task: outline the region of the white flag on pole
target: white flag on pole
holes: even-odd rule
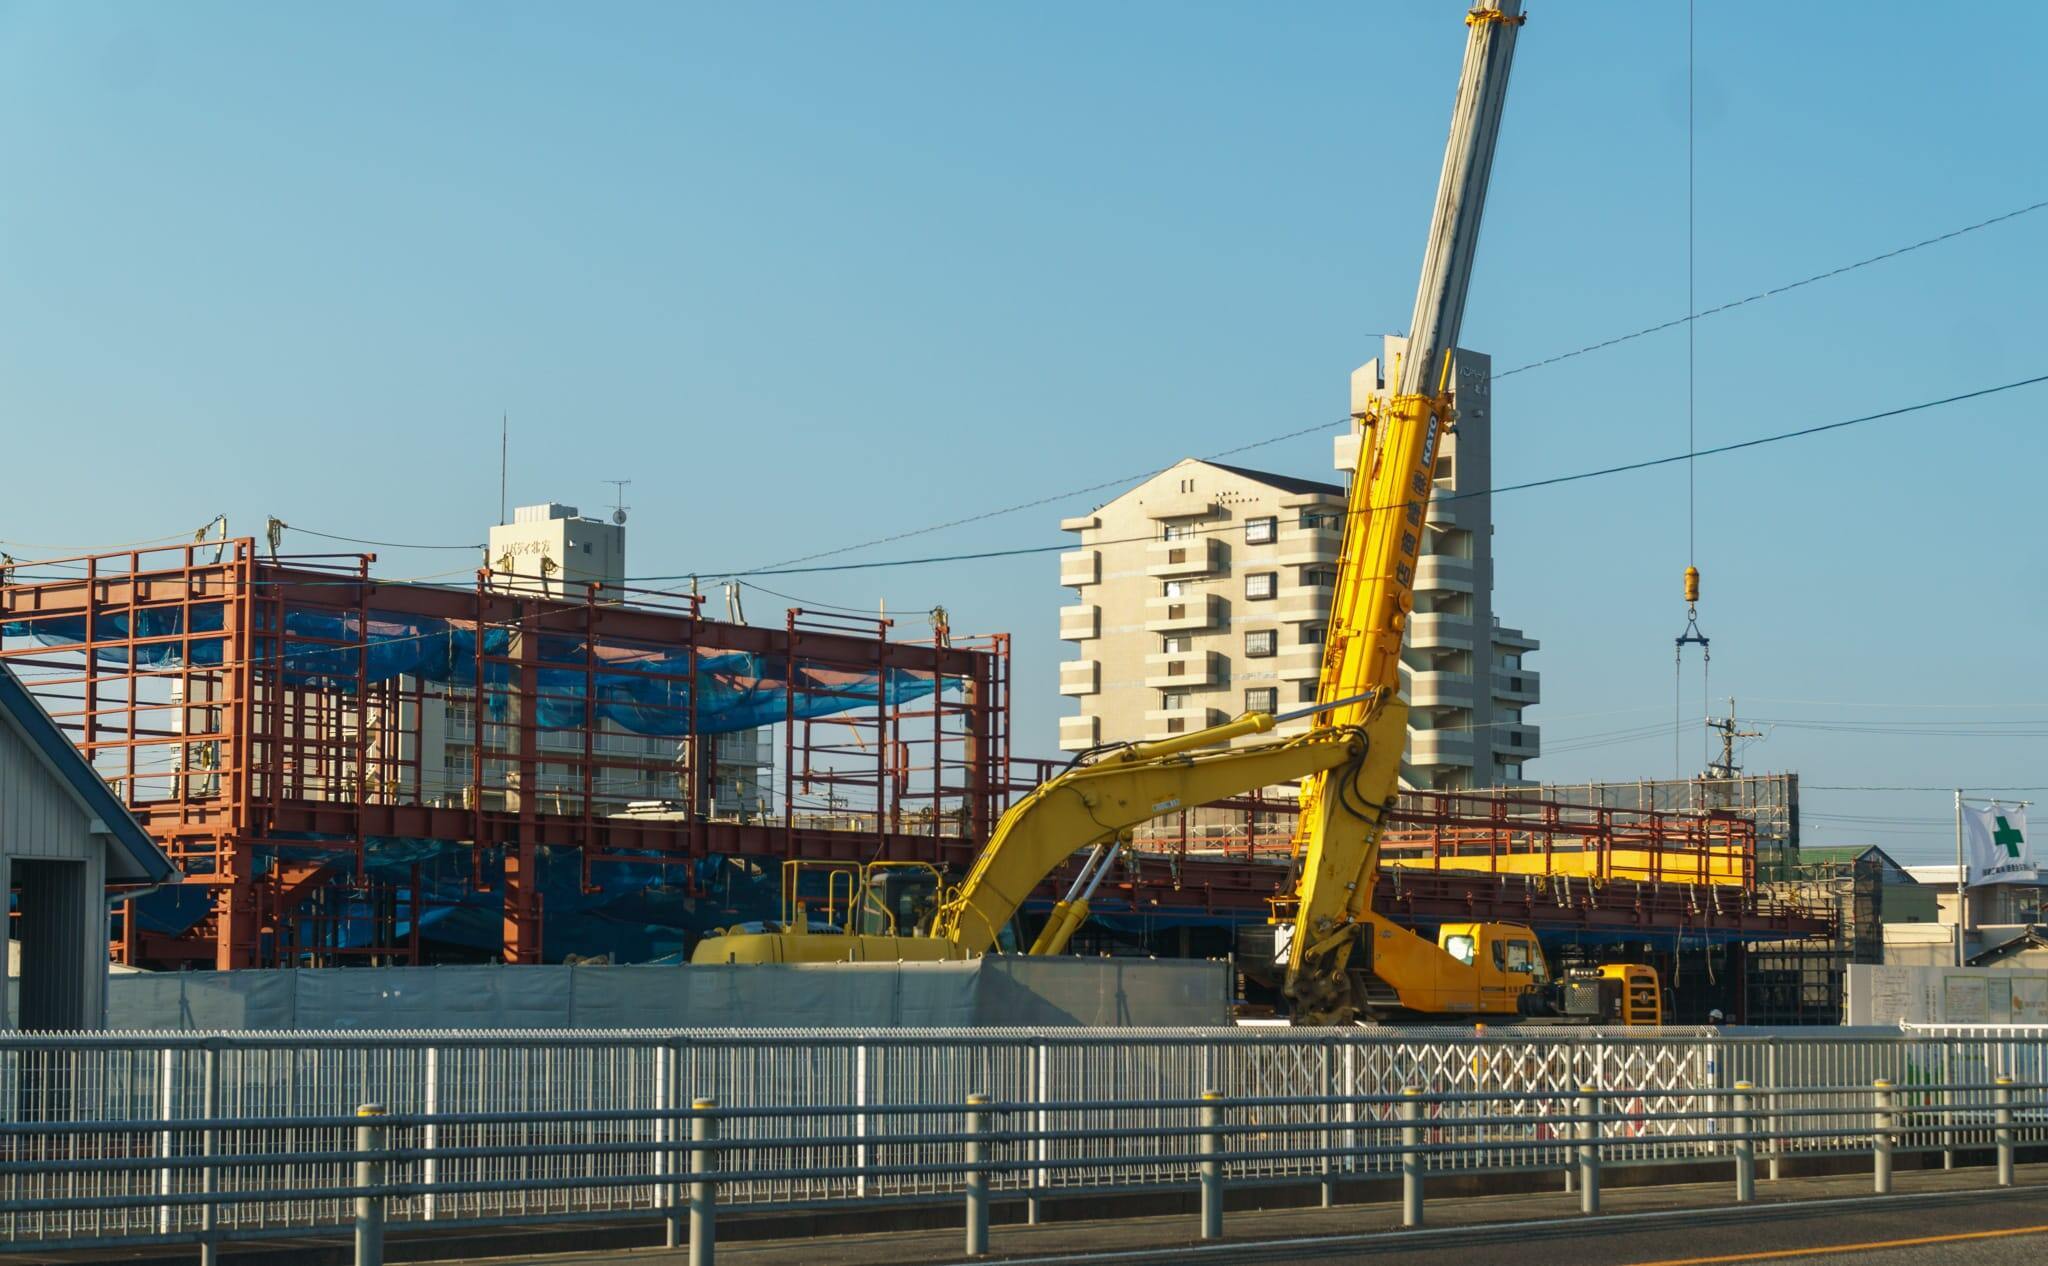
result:
[[[1962,812],[1968,871],[1967,883],[1971,886],[2006,883],[2038,883],[2038,873],[2026,834],[2025,808],[1994,805],[1981,809],[1965,807]]]

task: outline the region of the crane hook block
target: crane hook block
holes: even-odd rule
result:
[[[1697,567],[1689,565],[1685,570],[1684,577],[1684,593],[1685,601],[1689,604],[1695,604],[1699,601],[1700,585],[1700,574]]]

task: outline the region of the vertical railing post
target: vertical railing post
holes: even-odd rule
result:
[[[986,1255],[989,1243],[989,1192],[986,1143],[983,1137],[988,1128],[988,1114],[984,1109],[990,1098],[984,1093],[972,1093],[967,1096],[966,1132],[969,1136],[966,1145],[967,1172],[965,1176],[966,1206],[965,1251],[971,1257]]]
[[[208,1196],[218,1191],[218,1174],[211,1161],[218,1149],[217,1131],[211,1124],[220,1116],[220,1088],[219,1045],[209,1040],[203,1052],[202,1116],[209,1123],[202,1133],[201,1151],[206,1160],[201,1171],[201,1191]],[[219,1246],[216,1238],[218,1215],[217,1205],[209,1199],[201,1206],[201,1266],[219,1266]]]
[[[1595,1086],[1581,1086],[1578,1100],[1579,1182],[1581,1211],[1585,1214],[1598,1214],[1600,1205],[1600,1123],[1598,1116],[1600,1103]]]
[[[693,1144],[689,1158],[690,1181],[688,1204],[689,1226],[688,1266],[713,1266],[715,1258],[715,1185],[712,1177],[717,1167],[714,1145],[718,1137],[717,1118],[711,1115],[718,1107],[717,1100],[708,1098],[693,1099],[690,1136]]]
[[[1403,1199],[1403,1227],[1420,1227],[1423,1223],[1423,1204],[1424,1200],[1421,1113],[1421,1088],[1406,1087],[1400,1104],[1402,1152],[1400,1156]]]
[[[1030,1143],[1027,1154],[1038,1163],[1030,1172],[1027,1182],[1026,1220],[1028,1225],[1038,1225],[1042,1217],[1041,1191],[1051,1185],[1051,1171],[1047,1164],[1051,1158],[1051,1141],[1043,1137],[1050,1125],[1050,1115],[1044,1107],[1049,1098],[1049,1050],[1043,1038],[1037,1038],[1032,1042],[1031,1087],[1031,1101],[1034,1106],[1029,1117],[1031,1128],[1037,1135]]]
[[[382,1266],[384,1258],[384,1235],[386,1215],[386,1198],[379,1189],[385,1185],[386,1164],[383,1158],[359,1155],[356,1163],[355,1184],[359,1192],[355,1200],[354,1240],[355,1248],[354,1266]],[[387,1148],[388,1128],[384,1122],[385,1110],[381,1104],[362,1104],[357,1109],[356,1150],[360,1153],[381,1152]]]
[[[866,1110],[869,1104],[870,1082],[870,1045],[863,1041],[854,1047],[854,1104],[859,1110],[854,1117],[854,1134],[861,1140],[855,1148],[855,1164],[858,1171],[854,1180],[856,1198],[865,1199],[870,1193],[870,1186],[866,1171],[869,1167],[871,1151],[868,1141],[870,1130],[869,1114]]]
[[[1954,1106],[1957,1102],[1954,1087],[1958,1081],[1957,1061],[1954,1057],[1956,1044],[1950,1040],[1942,1043],[1942,1082],[1945,1088],[1942,1093],[1943,1111],[1939,1117],[1944,1170],[1953,1170],[1955,1166],[1955,1133],[1953,1128],[1957,1118]]]
[[[1329,1127],[1335,1117],[1337,1047],[1326,1040],[1321,1046],[1322,1057],[1322,1097],[1324,1101],[1322,1115],[1325,1128],[1319,1135],[1322,1153],[1321,1161],[1320,1204],[1323,1208],[1334,1207],[1336,1190],[1335,1175],[1338,1135]]]
[[[169,1124],[175,1117],[178,1080],[178,1048],[166,1045],[159,1055],[159,1119]],[[157,1157],[167,1160],[181,1150],[179,1136],[167,1130],[159,1134],[157,1142]],[[159,1210],[157,1222],[160,1235],[169,1236],[179,1215],[174,1205],[166,1204]],[[176,1171],[168,1167],[158,1172],[158,1193],[169,1197],[176,1189]]]
[[[428,1154],[422,1163],[421,1182],[428,1189],[423,1197],[422,1209],[424,1220],[434,1220],[440,1213],[438,1199],[433,1189],[440,1179],[438,1159],[434,1154],[440,1145],[439,1125],[431,1119],[441,1112],[440,1079],[440,1048],[431,1046],[425,1049],[423,1076],[423,1111],[429,1119],[422,1128],[421,1147]]]
[[[1996,1080],[1994,1094],[1995,1112],[1994,1116],[1998,1182],[1999,1187],[2011,1187],[2014,1183],[2014,1148],[2012,1102],[2013,1078],[2000,1076]]]
[[[1877,1195],[1891,1194],[1893,1186],[1893,1123],[1891,1082],[1881,1079],[1874,1082],[1874,1190]]]
[[[1767,1039],[1767,1087],[1764,1093],[1767,1110],[1767,1130],[1769,1137],[1768,1178],[1773,1181],[1780,1179],[1780,1160],[1785,1141],[1779,1135],[1779,1119],[1777,1113],[1781,1091],[1785,1083],[1780,1073],[1780,1050],[1778,1039],[1774,1036]]]
[[[1201,1238],[1208,1240],[1221,1239],[1223,1223],[1223,1176],[1220,1158],[1223,1116],[1220,1091],[1206,1090],[1201,1095],[1200,1122],[1202,1129],[1199,1139],[1201,1203]]]
[[[1737,1081],[1734,1087],[1735,1093],[1733,1097],[1736,1171],[1736,1202],[1746,1204],[1755,1200],[1754,1134],[1754,1119],[1751,1112],[1753,1084],[1746,1081]]]
[[[680,1048],[672,1042],[662,1047],[660,1059],[660,1083],[657,1088],[657,1105],[666,1114],[657,1133],[662,1142],[667,1145],[662,1152],[660,1173],[671,1176],[671,1181],[662,1189],[665,1227],[665,1246],[672,1249],[681,1248],[686,1240],[682,1185],[673,1178],[688,1167],[688,1155],[676,1145],[685,1135],[680,1092],[682,1061]]]

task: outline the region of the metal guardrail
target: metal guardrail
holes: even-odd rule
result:
[[[1400,1175],[1418,1202],[1423,1174],[1571,1171],[1596,1207],[1599,1165],[1729,1161],[1741,1173],[1795,1154],[1872,1154],[1883,1190],[1894,1153],[1996,1146],[2008,1171],[2012,1144],[2048,1139],[2048,1121],[2037,1076],[2015,1081],[2006,1068],[2038,1065],[2048,1038],[1841,1036],[1746,1038],[1693,1032],[1459,1031],[948,1031],[665,1033],[139,1035],[0,1039],[0,1245],[49,1251],[147,1243],[200,1245],[205,1259],[224,1241],[342,1232],[353,1223],[369,1245],[389,1226],[665,1217],[677,1242],[690,1213],[700,1214],[708,1252],[714,1208],[784,1209],[964,1198],[985,1241],[987,1201],[1101,1191],[1320,1181],[1327,1202],[1343,1180]]]

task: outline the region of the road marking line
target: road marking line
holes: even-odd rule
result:
[[[1816,1247],[1753,1252],[1727,1255],[1669,1259],[1631,1263],[1630,1266],[1711,1266],[1715,1264],[1760,1261],[1930,1245],[2043,1233],[2048,1231],[2048,1224],[2023,1227]]]

